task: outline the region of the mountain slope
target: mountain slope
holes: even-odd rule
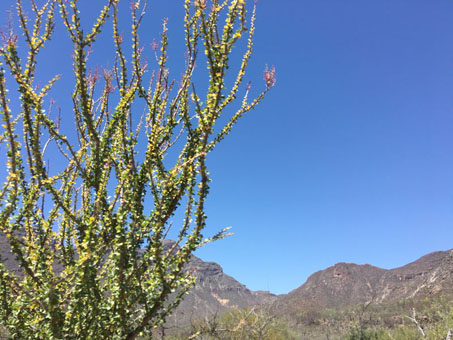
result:
[[[278,297],[278,302],[282,310],[291,313],[306,308],[342,308],[372,301],[376,303],[398,301],[402,299],[417,297],[424,297],[441,293],[448,294],[453,292],[453,250],[436,252],[426,255],[411,263],[401,267],[389,270],[376,267],[367,264],[361,265],[350,263],[339,263],[326,269],[312,274],[303,285],[287,294]]]
[[[189,264],[189,270],[193,272],[196,278],[196,283],[189,293],[184,299],[174,314],[170,317],[169,322],[173,324],[175,323],[187,325],[193,320],[202,318],[209,315],[219,314],[231,308],[245,308],[273,301],[276,297],[272,293],[259,291],[257,292],[249,290],[247,287],[223,272],[221,266],[213,262],[206,262],[194,256],[193,256]]]

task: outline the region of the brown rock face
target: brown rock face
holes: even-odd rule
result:
[[[338,308],[355,305],[372,301],[376,303],[398,301],[405,298],[422,297],[438,294],[448,294],[453,293],[453,250],[436,252],[426,255],[419,259],[402,267],[386,270],[366,264],[360,265],[349,263],[340,263],[311,275],[303,285],[287,294],[278,297],[278,301],[282,305],[285,312],[297,311],[304,307],[315,308]]]
[[[182,302],[176,311],[169,319],[169,323],[189,324],[192,319],[202,318],[216,313],[220,314],[230,308],[244,308],[275,300],[275,295],[268,292],[255,292],[250,290],[245,286],[230,276],[225,274],[219,264],[212,262],[205,262],[194,256],[189,265],[189,269],[195,273],[196,279],[196,284]]]
[[[380,279],[386,271],[383,269],[369,265],[359,265],[351,263],[339,263],[324,270],[312,274],[303,285],[287,294],[278,298],[283,305],[288,305],[292,309],[297,310],[302,305],[314,307],[333,308],[345,306],[365,302],[373,298]]]

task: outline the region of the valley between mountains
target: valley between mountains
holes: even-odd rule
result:
[[[407,299],[420,299],[442,295],[449,295],[453,293],[453,250],[430,253],[413,262],[401,267],[388,270],[376,267],[368,264],[362,265],[351,263],[339,263],[311,275],[304,284],[287,294],[276,295],[263,291],[252,291],[233,278],[224,273],[222,269],[218,264],[211,262],[205,262],[194,256],[191,265],[197,278],[196,284],[180,308],[180,313],[187,315],[221,312],[230,308],[243,308],[261,304],[272,303],[283,313],[288,314],[296,313],[301,309],[319,310],[327,308],[344,308],[371,302],[378,304],[396,302]]]
[[[205,318],[207,324],[215,316],[237,309],[265,309],[268,317],[282,318],[294,332],[294,339],[321,340],[346,339],[351,340],[386,339],[386,337],[355,337],[349,333],[355,329],[381,329],[380,334],[386,335],[382,329],[388,330],[389,339],[423,339],[411,317],[428,329],[431,323],[437,320],[439,309],[450,311],[453,294],[453,250],[430,253],[413,262],[398,268],[387,270],[367,264],[339,263],[311,275],[304,284],[287,294],[275,295],[268,292],[250,290],[233,278],[224,273],[217,263],[205,262],[194,256],[191,265],[197,277],[196,284],[169,321],[169,328],[183,325],[193,325],[194,320]],[[407,332],[402,336],[392,336],[393,332]]]

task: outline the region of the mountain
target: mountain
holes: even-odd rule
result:
[[[3,233],[0,233],[0,260],[4,265],[7,270],[17,275],[21,275],[22,271],[19,266],[18,262],[16,260],[14,255],[11,251],[9,241],[8,243],[7,239]]]
[[[341,308],[371,302],[377,303],[388,302],[394,302],[410,298],[421,298],[440,294],[445,295],[453,293],[453,250],[448,251],[439,251],[426,255],[415,261],[399,268],[388,270],[372,266],[368,264],[362,265],[351,263],[339,263],[324,270],[319,271],[311,275],[303,285],[287,294],[278,297],[278,303],[282,311],[289,313],[304,309]]]
[[[190,271],[194,272],[196,279],[196,283],[189,293],[184,299],[176,311],[168,320],[170,324],[176,323],[187,325],[194,319],[198,319],[215,314],[220,314],[225,311],[232,308],[244,308],[265,303],[274,301],[276,296],[268,292],[262,291],[251,291],[247,287],[223,272],[221,266],[213,262],[206,262],[194,256],[193,256],[188,266]]]
[[[336,308],[365,302],[371,299],[385,270],[380,268],[369,265],[359,265],[351,263],[339,263],[324,270],[312,274],[303,285],[287,294],[279,297],[279,304],[284,306],[286,305],[298,309],[303,306],[308,307]]]

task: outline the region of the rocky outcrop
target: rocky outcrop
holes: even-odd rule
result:
[[[366,303],[371,301],[376,303],[387,302],[395,302],[404,299],[430,296],[438,294],[453,294],[453,250],[436,252],[426,255],[411,263],[395,269],[387,270],[369,265],[359,265],[351,263],[339,263],[324,270],[317,272],[310,276],[303,285],[287,294],[278,297],[278,301],[284,311],[289,313],[306,308],[314,309],[321,308],[341,308]]]
[[[377,290],[377,302],[390,301],[397,301],[405,298],[422,297],[434,295],[438,293],[449,294],[453,292],[453,250],[448,251],[441,251],[432,253],[424,256],[418,260],[399,268],[386,271],[380,280]]]
[[[189,264],[189,270],[195,274],[196,279],[196,283],[189,293],[184,299],[176,311],[169,319],[169,323],[175,323],[188,325],[191,321],[215,314],[220,314],[230,308],[243,308],[270,302],[274,300],[276,296],[268,292],[261,291],[257,292],[251,291],[247,287],[223,272],[221,266],[213,262],[206,262],[194,256]]]

